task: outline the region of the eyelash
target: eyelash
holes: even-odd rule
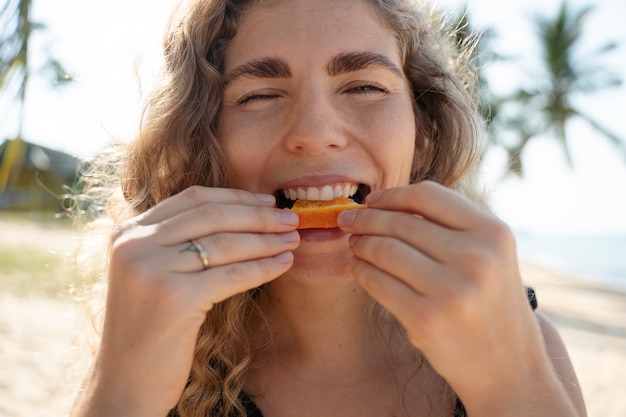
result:
[[[366,95],[380,93],[388,93],[387,89],[375,83],[366,83],[368,84],[359,85],[355,87],[348,89],[347,92],[350,93],[362,94]],[[255,93],[251,93],[244,96],[237,101],[237,105],[244,105],[249,103],[252,101],[263,101],[278,97],[278,95],[268,94]]]
[[[262,101],[277,97],[279,97],[276,95],[268,94],[252,93],[244,96],[237,101],[238,106],[239,105],[243,105],[247,104],[252,101]]]
[[[353,92],[362,94],[383,93],[388,93],[387,89],[375,83],[366,83],[368,84],[359,85],[347,91],[349,92]]]

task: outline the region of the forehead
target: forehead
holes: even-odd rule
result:
[[[226,71],[242,64],[253,58],[269,56],[278,56],[309,61],[312,66],[318,61],[323,61],[339,53],[350,51],[367,51],[383,54],[400,66],[400,54],[395,36],[381,24],[374,10],[363,1],[355,0],[272,0],[255,4],[247,9],[241,17],[237,33],[226,48],[225,65]],[[325,61],[318,64],[325,65]]]

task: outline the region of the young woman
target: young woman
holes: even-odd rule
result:
[[[480,155],[480,122],[460,62],[430,25],[426,8],[404,0],[272,0],[262,1],[192,0],[177,8],[166,36],[163,84],[152,95],[139,137],[128,148],[119,184],[133,216],[119,223],[112,236],[107,302],[101,342],[93,367],[76,402],[72,416],[309,416],[585,416],[583,401],[567,353],[554,328],[531,309],[519,270],[514,239],[508,227],[487,211],[472,175]],[[307,201],[331,194],[367,203],[367,208],[340,213],[337,228],[297,230],[298,216],[283,208],[294,195]]]

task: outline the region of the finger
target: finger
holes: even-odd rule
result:
[[[437,263],[427,256],[403,242],[394,238],[377,236],[359,236],[353,235],[350,239],[351,252],[358,258],[377,268],[392,277],[400,281],[414,292],[425,295],[433,292],[433,287],[438,284],[436,280],[424,279],[431,276],[437,267]]]
[[[159,243],[167,246],[177,244],[221,232],[241,232],[274,233],[288,232],[294,230],[299,221],[297,214],[291,211],[264,206],[251,206],[235,204],[204,204],[183,213],[178,214],[160,223],[156,236]]]
[[[415,291],[403,282],[396,279],[387,273],[372,265],[362,260],[356,260],[353,266],[353,272],[356,282],[375,300],[397,318],[405,328],[410,329],[414,327],[412,322],[420,319],[430,303],[429,299],[421,294]]]
[[[227,233],[216,234],[196,241],[205,251],[208,267],[212,268],[233,263],[270,257],[297,248],[299,241],[299,233],[294,231],[278,234]],[[171,246],[167,252],[168,259],[163,259],[170,267],[172,272],[195,272],[205,269],[202,260],[202,256],[194,245],[190,243]]]
[[[235,295],[257,287],[269,282],[283,274],[292,266],[294,257],[292,252],[287,251],[271,257],[251,261],[229,264],[193,274],[185,274],[181,278],[187,285],[188,296],[190,301],[196,301],[209,310],[214,305]]]
[[[429,257],[440,262],[444,260],[447,253],[456,238],[456,232],[445,228],[428,220],[409,213],[368,208],[360,210],[352,210],[340,213],[338,217],[338,224],[344,232],[359,235],[386,236],[398,239]]]
[[[477,222],[481,222],[491,216],[485,211],[460,194],[440,184],[430,181],[424,181],[413,185],[383,190],[373,193],[367,197],[366,202],[369,207],[389,210],[402,211],[417,214],[443,226],[454,229],[463,230],[472,226]]]
[[[214,188],[199,186],[192,186],[177,194],[161,202],[138,217],[138,223],[142,225],[146,225],[158,223],[175,215],[209,203],[220,204],[237,204],[255,206],[275,206],[275,196],[267,194],[256,194],[243,190],[224,188]]]

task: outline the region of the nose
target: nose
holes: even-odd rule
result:
[[[293,153],[307,153],[313,155],[318,155],[330,150],[337,150],[345,147],[348,139],[340,111],[332,105],[332,99],[319,94],[310,94],[300,99],[292,109],[292,116],[290,125],[285,138],[286,147]]]

